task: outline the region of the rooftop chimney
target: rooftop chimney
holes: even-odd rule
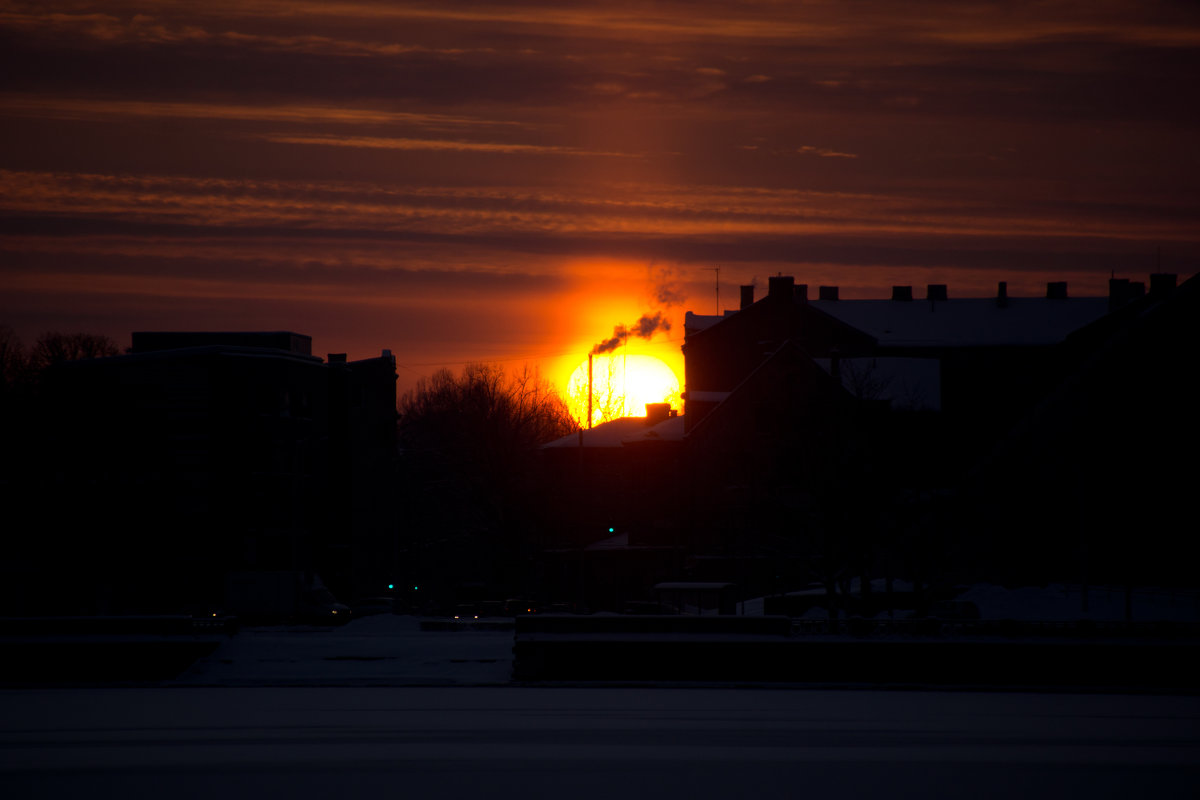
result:
[[[1046,299],[1066,300],[1068,296],[1067,289],[1068,284],[1065,281],[1047,282]]]
[[[740,309],[745,309],[754,303],[754,291],[755,287],[752,285],[742,285],[740,288]]]
[[[837,301],[839,298],[839,286],[819,286],[819,300],[826,300]]]
[[[931,301],[945,301],[948,299],[947,284],[927,284],[927,299]]]
[[[1112,311],[1135,299],[1129,279],[1125,278],[1110,278],[1108,282],[1109,293],[1108,311]]]
[[[998,284],[996,299],[996,306],[1000,308],[1007,307],[1008,303],[1007,286],[1007,281],[1000,281]]]
[[[671,415],[671,408],[669,403],[645,403],[646,417],[646,426],[652,426],[660,423],[668,419]]]
[[[808,302],[808,284],[796,284],[794,287],[794,298],[797,302],[806,303]]]
[[[791,299],[794,291],[794,278],[791,276],[779,276],[769,277],[768,296],[774,298],[780,298]]]
[[[892,301],[912,301],[913,297],[911,285],[898,285],[892,287]]]

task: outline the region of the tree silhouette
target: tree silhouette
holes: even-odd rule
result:
[[[411,446],[423,447],[432,445],[471,455],[473,462],[494,473],[494,467],[515,453],[527,450],[571,432],[577,427],[565,403],[549,383],[528,367],[510,376],[497,365],[477,363],[467,365],[458,377],[448,370],[441,370],[430,377],[420,379],[415,388],[402,396],[398,403],[401,441]]]
[[[590,405],[588,395],[589,389],[588,376],[584,374],[571,382],[568,391],[571,405],[578,410],[578,415],[586,426],[587,409],[592,409],[592,425],[602,424],[626,416],[626,400],[624,394],[617,390],[621,383],[617,370],[617,358],[603,358],[595,368],[604,371],[593,376]]]
[[[425,559],[426,583],[431,569],[445,582],[472,580],[516,585],[520,580],[526,547],[532,546],[540,505],[533,460],[537,446],[579,429],[563,400],[549,383],[528,367],[510,375],[494,364],[469,364],[458,375],[444,369],[421,381],[398,401],[398,436],[409,498],[406,517],[416,560]]]
[[[11,328],[5,325],[0,325],[0,399],[5,399],[19,386],[26,382],[26,377],[28,358],[20,339]]]
[[[61,362],[92,358],[116,356],[121,352],[115,342],[103,335],[80,333],[64,334],[53,330],[40,336],[29,355],[29,365],[35,371],[40,371]]]

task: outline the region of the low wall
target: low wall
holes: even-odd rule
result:
[[[677,617],[669,618],[603,617],[547,618],[518,621],[514,643],[514,680],[528,681],[710,681],[937,686],[1127,688],[1138,690],[1200,690],[1200,645],[1193,641],[965,640],[912,639],[906,640],[793,637],[771,617]]]
[[[157,616],[0,617],[0,685],[86,684],[125,682],[155,682],[175,678],[198,659],[213,652],[224,638],[237,630],[237,620],[227,617],[194,617],[178,615]]]

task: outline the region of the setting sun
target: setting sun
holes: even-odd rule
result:
[[[645,404],[667,402],[677,409],[680,405],[680,382],[673,370],[663,361],[653,356],[640,354],[598,354],[593,357],[592,380],[592,425],[626,416],[645,416]],[[568,382],[568,398],[572,413],[586,426],[588,400],[588,363],[585,359],[573,372]]]

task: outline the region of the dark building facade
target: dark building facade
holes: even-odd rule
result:
[[[687,453],[693,529],[710,528],[712,538],[742,541],[743,549],[772,551],[771,542],[788,543],[802,568],[792,579],[824,582],[887,572],[920,581],[970,579],[1153,581],[1155,574],[1184,580],[1175,567],[1194,548],[1171,534],[1162,507],[1189,517],[1170,441],[1195,443],[1195,425],[1181,407],[1185,396],[1178,365],[1194,359],[1197,278],[1176,287],[1175,275],[1155,274],[1148,294],[1141,283],[1113,279],[1108,297],[1070,297],[1066,282],[1050,282],[1044,297],[1009,297],[1003,282],[993,298],[954,298],[944,285],[929,285],[921,299],[907,286],[894,287],[891,300],[840,300],[836,287],[819,287],[816,298],[788,277],[771,278],[767,296],[721,318],[688,317],[685,351]],[[1160,555],[1134,560],[1119,554],[1139,527]]]
[[[200,333],[137,332],[127,355],[62,364],[46,376],[42,422],[50,434],[39,458],[45,492],[44,532],[48,538],[25,553],[31,576],[21,596],[27,612],[135,613],[223,607],[230,573],[289,572],[318,577],[343,598],[380,592],[395,566],[395,361],[388,350],[377,358],[347,363],[345,357],[331,356],[328,363],[311,354],[311,338],[291,332]],[[54,503],[54,497],[71,497],[71,503]]]

